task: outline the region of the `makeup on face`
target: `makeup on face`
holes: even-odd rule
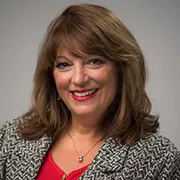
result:
[[[57,89],[58,92],[61,98],[72,113],[79,114],[77,115],[96,113],[104,113],[104,112],[114,99],[116,94],[117,88],[117,77],[116,66],[110,61],[98,56],[91,56],[87,55],[86,57],[82,58],[76,57],[67,51],[63,50],[58,54],[56,63],[55,61],[54,72],[54,77]]]

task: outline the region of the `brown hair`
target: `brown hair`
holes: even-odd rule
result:
[[[54,19],[49,26],[46,36],[42,44],[38,59],[37,65],[34,77],[34,85],[32,107],[23,117],[28,120],[23,122],[20,125],[20,132],[23,138],[28,139],[37,139],[46,134],[52,137],[53,139],[59,136],[64,129],[68,126],[71,113],[63,102],[57,100],[58,93],[57,92],[53,76],[54,61],[56,60],[57,51],[59,47],[64,47],[77,56],[81,56],[82,53],[99,55],[108,59],[116,64],[118,71],[118,92],[114,100],[102,117],[101,126],[103,133],[113,138],[121,140],[121,143],[132,143],[147,134],[156,132],[159,126],[158,117],[150,114],[151,110],[151,103],[145,91],[146,69],[144,59],[141,50],[134,37],[116,15],[115,15],[109,10],[101,6],[89,4],[82,4],[78,5],[71,5],[59,16]]]

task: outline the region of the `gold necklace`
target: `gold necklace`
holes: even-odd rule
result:
[[[68,131],[68,134],[71,139],[73,143],[74,147],[75,150],[78,155],[78,161],[79,163],[83,162],[84,157],[100,142],[101,141],[103,140],[101,139],[94,144],[84,155],[80,154],[77,149],[75,143],[74,139],[72,137]]]

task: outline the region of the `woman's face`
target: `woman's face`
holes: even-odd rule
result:
[[[94,115],[101,116],[111,103],[114,99],[116,94],[117,88],[117,71],[115,65],[111,62],[101,57],[97,56],[86,56],[82,58],[76,57],[71,54],[67,50],[63,49],[58,52],[57,59],[54,66],[54,72],[53,72],[57,90],[61,98],[64,102],[70,111],[72,115],[78,116],[85,115]]]

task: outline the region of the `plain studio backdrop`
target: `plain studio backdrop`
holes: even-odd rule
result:
[[[179,139],[180,131],[180,79],[180,62],[179,58],[180,50],[180,0],[93,0],[86,1],[66,0],[0,0],[0,117],[0,125],[6,121],[18,117],[29,109],[31,101],[32,81],[37,59],[38,49],[48,25],[52,19],[56,16],[65,8],[69,5],[79,3],[92,3],[104,6],[112,10],[121,19],[134,35],[139,43],[143,51],[145,57],[149,72],[147,87],[148,94],[153,104],[153,112],[159,114],[161,126],[160,133],[168,138],[175,143],[180,150],[180,143]]]

